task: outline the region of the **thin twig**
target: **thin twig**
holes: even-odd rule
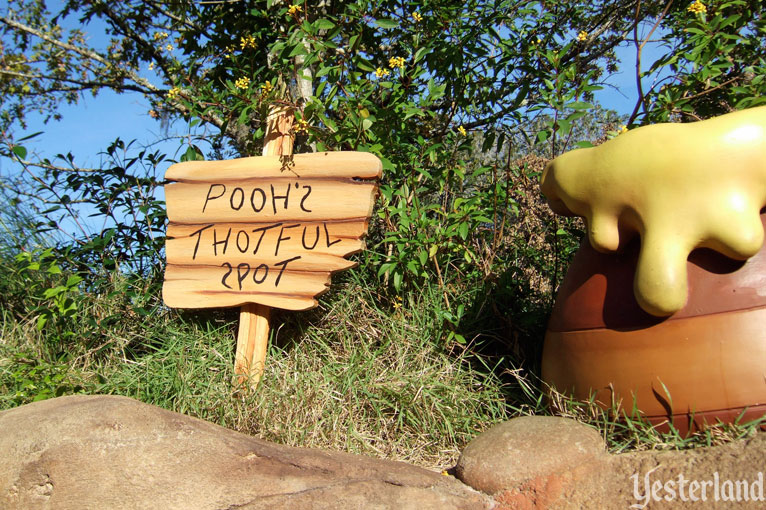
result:
[[[648,115],[648,92],[644,94],[641,78],[641,57],[643,48],[650,39],[651,36],[658,27],[668,12],[674,0],[669,0],[662,12],[645,38],[639,44],[638,27],[640,20],[640,14],[641,0],[639,0],[636,6],[635,17],[633,31],[634,34],[633,41],[636,47],[636,79],[638,99],[627,123],[629,125],[634,122],[638,114],[639,108],[643,107],[645,115]]]

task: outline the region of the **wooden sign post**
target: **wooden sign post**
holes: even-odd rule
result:
[[[166,249],[167,263],[162,296],[167,306],[181,308],[242,307],[234,370],[240,385],[248,382],[252,388],[256,387],[263,371],[269,332],[270,307],[304,311],[317,305],[315,297],[328,289],[331,274],[356,265],[343,257],[362,250],[382,167],[380,160],[372,154],[359,152],[329,152],[292,155],[292,111],[278,110],[270,114],[264,156],[221,161],[191,161],[173,165],[164,175],[170,183],[165,186],[168,221]]]

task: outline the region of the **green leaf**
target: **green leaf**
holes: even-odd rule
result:
[[[15,146],[14,146],[12,150],[15,155],[21,160],[25,159],[27,155],[27,151],[25,147],[17,145]]]
[[[315,76],[317,78],[322,77],[329,73],[338,69],[338,67],[336,66],[320,66]],[[320,93],[318,89],[317,94],[318,96]],[[323,85],[326,85],[326,82],[323,82]]]
[[[418,49],[414,55],[413,59],[414,63],[418,63],[423,57],[429,49],[430,48],[423,47],[419,49]]]
[[[335,24],[329,20],[328,20],[324,18],[321,18],[314,22],[314,26],[316,29],[323,30],[329,30],[334,28]]]
[[[194,146],[189,146],[185,152],[181,157],[181,161],[190,161],[203,160],[204,158],[198,149]]]
[[[337,132],[338,130],[336,123],[330,118],[328,117],[323,113],[316,113],[319,118],[332,133]]]
[[[58,295],[67,290],[66,287],[62,286],[57,286],[57,287],[46,289],[42,296],[46,299],[49,299]]]
[[[375,71],[375,67],[365,59],[360,58],[356,60],[356,64],[358,68],[364,71],[369,72],[373,72]]]
[[[468,223],[464,222],[460,224],[458,228],[458,232],[460,236],[463,240],[467,239],[468,233],[469,228]]]
[[[348,45],[352,53],[356,51],[356,46],[360,39],[360,34],[355,34],[349,38],[349,43]]]
[[[289,54],[288,57],[294,57],[300,55],[307,55],[308,53],[307,49],[306,48],[303,44],[304,43],[299,43],[295,45],[295,46]]]
[[[466,344],[466,340],[464,336],[460,334],[452,332],[451,333],[452,339],[454,339],[457,343],[462,344]]]
[[[43,131],[39,131],[23,137],[17,140],[19,142],[21,142],[29,140],[38,136],[43,133]]]
[[[36,324],[36,330],[41,331],[44,327],[48,320],[48,316],[46,315],[42,315],[40,316],[39,316],[37,321]]]
[[[396,289],[398,292],[401,288],[402,282],[402,275],[400,272],[396,272],[393,276],[395,290]]]
[[[589,109],[594,108],[592,104],[586,102],[582,102],[578,101],[579,102],[575,102],[565,105],[569,108],[576,109]]]
[[[395,28],[399,26],[399,22],[389,19],[378,19],[375,23],[380,27],[386,29],[388,29]]]
[[[66,283],[66,287],[70,287],[70,288],[75,286],[83,281],[82,277],[81,277],[77,275],[71,275],[73,276],[69,276]]]

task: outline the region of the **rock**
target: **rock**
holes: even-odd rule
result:
[[[751,438],[719,446],[680,451],[651,451],[612,455],[571,493],[566,495],[566,503],[556,507],[566,510],[586,507],[609,509],[624,509],[630,507],[635,509],[654,508],[677,510],[689,510],[702,508],[763,510],[766,506],[766,483],[763,460],[766,456],[766,434],[760,433]],[[704,498],[702,492],[702,484],[706,486]]]
[[[560,475],[591,464],[605,456],[605,444],[597,430],[572,420],[541,416],[530,416],[517,418],[494,426],[473,440],[462,453],[456,469],[457,477],[474,488],[492,494],[504,489],[514,488],[531,481],[537,484],[556,486],[564,482],[564,480],[546,478],[551,474]]]
[[[522,417],[497,425],[475,439],[464,451],[456,469],[457,476],[482,494],[455,479],[405,464],[346,454],[280,446],[120,396],[73,396],[39,402],[0,413],[0,508],[4,510],[69,509],[252,509],[281,508],[322,509],[384,508],[532,510],[619,509],[631,508],[696,509],[702,506],[719,509],[762,509],[766,500],[766,478],[762,470],[766,451],[766,434],[720,446],[684,451],[653,451],[608,455],[597,431],[566,418]]]
[[[604,453],[604,445],[596,431],[568,419],[547,417],[527,417],[512,420],[496,426],[474,439],[463,452],[456,470],[457,476],[467,484],[492,495],[497,505],[496,510],[526,510],[635,509],[654,508],[688,510],[704,507],[720,509],[763,509],[766,505],[766,476],[762,462],[766,455],[766,433],[760,433],[751,438],[719,446],[681,451],[649,451],[612,455]]]
[[[368,458],[349,454],[294,448],[273,444],[202,421],[122,397],[110,396],[70,396],[34,403],[0,413],[0,508],[11,510],[57,509],[172,509],[351,508],[483,509],[492,506],[491,499],[465,486],[455,479],[402,463]]]

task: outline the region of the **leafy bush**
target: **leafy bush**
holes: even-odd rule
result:
[[[80,385],[77,374],[72,374],[72,367],[66,363],[60,362],[50,363],[39,359],[32,353],[25,353],[15,352],[0,365],[0,409],[21,405],[50,398],[82,392],[84,388]]]

